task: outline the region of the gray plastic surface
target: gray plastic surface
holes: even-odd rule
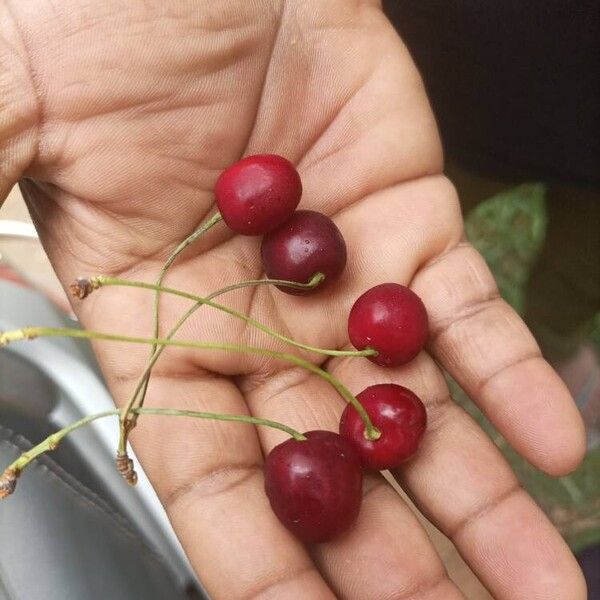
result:
[[[126,600],[145,599],[150,600],[183,599],[187,597],[173,576],[171,569],[128,522],[98,496],[92,493],[48,458],[30,466],[21,477],[15,494],[3,501],[0,511],[0,577],[2,594],[11,600]],[[0,459],[4,465],[15,459],[28,444],[5,429],[0,427]]]
[[[191,585],[199,586],[153,490],[141,468],[139,485],[132,489],[124,483],[114,467],[115,421],[103,420],[76,432],[55,453],[55,460],[32,466],[21,478],[16,493],[0,506],[0,600],[5,596],[11,600],[68,599],[179,598],[178,591]],[[28,442],[37,443],[44,427],[54,430],[86,415],[114,407],[87,342],[73,339],[41,338],[31,342],[21,342],[0,350],[0,465],[8,464],[17,451],[15,434],[37,435]],[[37,292],[0,280],[0,331],[30,325],[77,326]],[[27,424],[14,433],[5,428],[16,423]],[[165,582],[172,586],[168,595],[163,595]],[[155,575],[143,575],[150,564]],[[147,589],[142,579],[151,583]],[[71,576],[75,592],[71,593]]]

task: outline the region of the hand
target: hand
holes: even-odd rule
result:
[[[154,281],[167,255],[213,210],[211,190],[220,171],[244,154],[274,151],[297,163],[305,188],[302,204],[333,216],[349,244],[348,272],[331,291],[309,298],[296,298],[265,288],[235,292],[225,302],[302,342],[329,348],[347,347],[346,318],[353,300],[368,287],[386,281],[409,283],[427,305],[432,331],[429,348],[407,367],[387,371],[361,359],[331,360],[325,365],[355,392],[373,383],[392,381],[411,387],[427,404],[430,426],[418,456],[395,474],[423,512],[451,539],[493,595],[500,599],[584,599],[584,585],[573,557],[546,517],[524,491],[492,442],[451,399],[438,363],[455,378],[525,458],[553,475],[573,470],[585,451],[581,420],[561,381],[540,356],[537,345],[517,315],[501,299],[484,261],[464,240],[460,208],[452,185],[444,178],[440,142],[422,84],[409,55],[374,1],[312,0],[306,2],[155,0],[148,1],[8,0],[4,10],[9,8],[30,66],[19,75],[29,90],[28,134],[19,148],[28,165],[20,183],[51,260],[65,286],[77,275],[103,273]],[[132,441],[197,572],[214,598],[461,598],[413,513],[379,475],[368,476],[362,513],[354,530],[337,542],[305,549],[277,521],[264,494],[261,467],[264,454],[283,439],[279,433],[242,425],[142,417]],[[301,371],[256,357],[169,349],[157,366],[149,387],[148,406],[245,412],[279,420],[300,430],[335,429],[344,402],[324,383]],[[232,282],[261,276],[257,239],[233,236],[222,226],[198,243],[169,271],[168,284],[203,295]],[[151,334],[152,293],[105,288],[75,307],[85,327],[147,336]],[[148,348],[98,343],[96,350],[118,405],[126,401],[148,357]],[[182,332],[181,337],[280,347],[232,319],[203,308]],[[160,317],[165,331],[181,313],[185,304],[164,296]]]

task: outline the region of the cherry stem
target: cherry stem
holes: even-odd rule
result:
[[[382,435],[374,426],[365,410],[361,404],[344,385],[327,372],[311,362],[294,355],[258,347],[210,342],[199,342],[195,341],[137,337],[67,328],[41,327],[27,327],[0,334],[0,348],[14,341],[29,340],[41,337],[65,337],[123,342],[128,343],[149,344],[155,346],[171,346],[185,348],[220,350],[266,356],[292,363],[319,376],[332,385],[341,396],[354,406],[364,423],[368,439],[377,440]]]
[[[157,287],[161,285],[167,271],[177,258],[187,247],[193,243],[200,237],[223,219],[221,212],[216,212],[207,222],[203,224],[177,246],[170,255],[162,267],[157,280]],[[160,294],[158,289],[154,300],[153,314],[154,322],[154,337],[157,338],[159,331],[159,308]]]
[[[201,225],[174,249],[162,267],[157,280],[157,286],[161,286],[167,271],[177,258],[183,251],[200,237],[223,219],[221,213],[217,211],[209,220]],[[153,337],[158,339],[159,333],[159,315],[160,293],[157,289],[154,299],[153,310]],[[132,406],[128,405],[120,418],[120,423],[121,437],[127,437],[128,431],[126,425],[126,421]],[[139,398],[138,405],[143,407],[149,381],[149,376],[147,376],[139,393]],[[153,346],[150,354],[153,355],[156,350],[156,346]],[[135,421],[130,426],[129,430],[135,425]]]
[[[133,280],[127,280],[105,276],[97,276],[90,279],[93,288],[110,286],[129,287],[152,290],[177,296],[194,301],[198,306],[206,305],[223,312],[243,321],[277,339],[304,350],[328,356],[367,357],[377,355],[377,351],[370,348],[361,351],[357,350],[333,350],[316,347],[299,342],[277,332],[256,320],[236,310],[212,301],[209,297],[202,297],[176,289]],[[321,280],[325,278],[322,274],[318,274],[314,277],[321,275]]]
[[[7,496],[14,490],[14,485],[21,472],[34,460],[41,455],[49,451],[55,450],[63,439],[72,432],[85,426],[99,419],[111,416],[120,416],[122,411],[118,408],[85,417],[52,434],[40,443],[21,455],[7,467],[0,479],[0,498]],[[305,441],[306,437],[296,430],[281,423],[265,419],[245,415],[225,414],[187,410],[152,408],[134,408],[131,412],[137,415],[182,416],[204,419],[239,422],[270,427],[285,432],[298,441]]]

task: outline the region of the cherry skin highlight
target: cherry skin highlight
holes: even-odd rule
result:
[[[428,319],[426,310],[420,298],[407,287],[394,283],[386,283],[373,287],[358,298],[351,309],[348,321],[349,339],[356,349],[362,350],[368,347],[376,350],[379,354],[368,358],[379,365],[390,367],[402,365],[413,359],[425,345],[428,335]]]
[[[275,513],[281,522],[298,538],[306,543],[319,543],[331,540],[349,529],[358,517],[362,500],[362,471],[358,455],[351,443],[336,433],[327,431],[313,431],[305,433],[306,441],[298,441],[292,438],[273,448],[266,458],[265,469],[265,490]]]
[[[409,389],[393,384],[379,384],[368,387],[359,394],[356,399],[362,404],[374,425],[381,433],[381,437],[375,441],[367,440],[364,435],[365,429],[364,424],[355,408],[348,404],[341,417],[339,430],[341,436],[352,442],[359,455],[364,468],[377,470],[392,469],[409,459],[416,451],[425,432],[427,420],[425,407],[419,398]]]
[[[285,223],[264,236],[261,247],[262,264],[266,274],[270,278],[306,283],[318,272],[326,276],[323,282],[313,289],[301,290],[279,286],[280,291],[295,295],[304,295],[318,291],[339,278],[346,265],[347,255],[345,242],[340,231],[330,218],[318,212],[306,210],[298,210]]]
[[[246,157],[224,170],[218,179],[214,189],[215,199],[219,210],[227,226],[237,233],[250,236],[261,235],[278,227],[291,215],[298,205],[302,192],[302,186],[299,174],[292,163],[279,155],[261,154]]]

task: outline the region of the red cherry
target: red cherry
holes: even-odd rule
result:
[[[378,350],[378,356],[368,357],[377,364],[384,366],[399,366],[412,360],[424,346],[428,335],[428,320],[426,310],[420,298],[407,287],[394,283],[385,283],[372,288],[358,298],[351,309],[348,321],[348,329],[350,340],[356,349],[362,350],[368,347]]]
[[[275,513],[280,520],[296,537],[307,543],[318,543],[330,540],[349,529],[358,516],[362,500],[362,472],[358,456],[351,443],[337,434],[329,431],[313,431],[303,434],[308,438],[304,441],[290,439],[275,447],[267,456],[265,467],[265,490]]]
[[[223,171],[217,181],[214,192],[217,205],[220,212],[229,228],[238,233],[245,235],[261,235],[278,227],[291,215],[298,205],[302,192],[302,184],[298,173],[292,163],[278,155],[263,154],[246,157]]]
[[[381,437],[375,441],[367,440],[364,435],[364,424],[355,408],[349,403],[341,416],[339,434],[351,441],[358,452],[364,468],[379,470],[395,468],[408,459],[416,452],[425,431],[427,419],[425,407],[419,398],[409,389],[393,384],[380,384],[371,386],[362,391],[357,397],[369,416],[373,424],[381,433]]]
[[[287,287],[279,287],[283,291],[290,294],[301,295],[322,289],[326,285],[336,280],[342,272],[346,264],[347,255],[345,242],[338,228],[329,217],[317,212],[306,210],[301,210],[296,212],[278,228],[264,236],[261,248],[263,268],[269,278],[288,280],[306,284],[318,271],[325,275],[324,281],[318,286],[309,290],[299,290]]]

